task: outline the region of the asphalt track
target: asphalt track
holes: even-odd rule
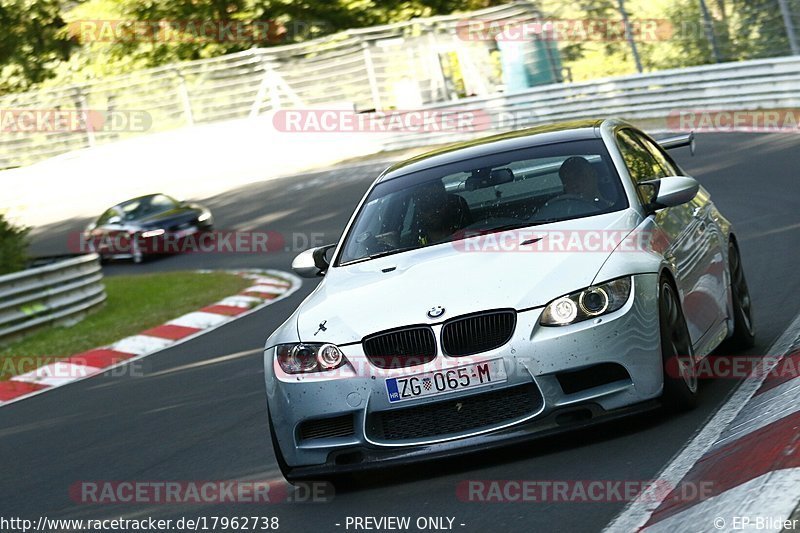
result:
[[[683,415],[650,414],[575,433],[452,460],[358,477],[353,486],[338,492],[332,503],[308,504],[288,503],[254,509],[253,505],[79,505],[70,499],[67,488],[81,480],[262,480],[280,477],[269,442],[259,349],[270,332],[281,323],[315,284],[307,282],[296,295],[236,322],[144,360],[141,375],[103,375],[0,409],[0,515],[21,517],[82,518],[274,515],[280,517],[282,531],[343,531],[346,516],[454,516],[457,531],[599,531],[621,511],[625,503],[464,503],[455,496],[458,482],[471,479],[602,480],[651,480],[696,432],[737,384],[731,379],[703,383],[700,408]],[[710,190],[716,203],[736,226],[753,298],[759,332],[757,346],[748,353],[762,354],[800,311],[800,281],[796,264],[800,256],[800,175],[800,137],[789,135],[701,134],[696,157],[683,150],[675,153],[681,164]],[[382,165],[370,164],[260,183],[205,201],[215,212],[218,228],[318,235],[321,240],[334,242],[361,195]],[[116,264],[108,266],[107,274],[200,268],[254,267],[288,269],[294,251],[286,250],[264,255],[233,254],[187,255],[155,260],[142,265]],[[65,232],[78,228],[84,221],[69,221],[37,238],[37,249],[57,253],[64,249]]]

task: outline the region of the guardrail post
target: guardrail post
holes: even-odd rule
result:
[[[272,69],[270,62],[264,57],[262,57],[261,61],[263,72],[264,72],[255,97],[248,117],[253,118],[259,115],[261,106],[265,98],[267,90],[270,88],[270,84]]]
[[[191,104],[190,97],[183,74],[176,68],[174,71],[178,80],[178,94],[182,104],[184,115],[186,118],[186,124],[193,127],[194,123],[193,114]]]
[[[372,60],[372,55],[367,42],[362,41],[361,44],[364,58],[364,62],[370,87],[373,106],[376,111],[381,109],[381,104],[380,93],[374,68],[374,64]]]
[[[425,26],[430,50],[429,56],[431,61],[431,68],[432,72],[430,89],[432,102],[445,101],[450,99],[447,89],[447,83],[440,57],[439,56],[439,43],[436,34],[436,27],[432,25]]]
[[[282,106],[276,73],[272,67],[270,66],[265,74],[265,81],[267,79],[269,91],[271,108],[274,110],[280,109]]]
[[[90,148],[96,146],[96,140],[88,107],[88,103],[85,95],[80,87],[76,88],[75,97],[76,106],[83,118],[86,131],[87,143]]]

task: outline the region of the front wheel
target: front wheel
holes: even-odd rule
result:
[[[141,249],[138,239],[133,241],[132,248],[132,260],[134,264],[139,264],[143,262],[144,255]]]
[[[667,279],[662,279],[659,285],[659,315],[661,346],[664,374],[664,382],[662,399],[665,407],[670,410],[679,411],[691,410],[697,405],[698,381],[694,359],[693,349],[688,329],[676,291]]]

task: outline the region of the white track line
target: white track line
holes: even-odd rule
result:
[[[93,375],[99,372],[99,368],[59,361],[36,369],[30,372],[15,376],[10,380],[22,382],[34,383],[51,387],[59,386],[66,383]]]
[[[636,531],[642,528],[668,495],[668,491],[658,490],[662,487],[677,487],[681,480],[704,454],[712,447],[729,424],[740,412],[762,384],[774,366],[780,361],[776,356],[757,378],[746,378],[703,428],[675,458],[665,467],[651,486],[650,490],[643,491],[636,500],[632,501],[604,530],[608,532],[627,531]],[[771,355],[786,355],[787,351],[793,347],[800,335],[800,316],[799,314],[767,352]]]
[[[699,502],[688,509],[664,519],[648,527],[646,533],[704,533],[710,531],[758,530],[776,532],[780,531],[781,527],[766,527],[773,524],[766,524],[762,527],[754,527],[756,517],[770,518],[774,521],[785,520],[787,511],[785,498],[787,494],[796,494],[800,478],[800,468],[792,468],[772,471],[750,480],[723,493]],[[738,527],[737,518],[741,521],[744,517],[752,520],[750,527]],[[793,503],[789,508],[789,513],[794,507]]]
[[[175,340],[139,334],[127,337],[113,343],[109,348],[115,351],[137,355],[142,355],[151,353],[165,348],[173,344]]]
[[[283,294],[287,289],[283,287],[279,287],[270,285],[254,285],[243,290],[242,293],[252,292],[256,292],[277,295]]]
[[[302,279],[292,273],[271,269],[247,269],[252,272],[256,270],[263,273],[289,280],[290,286],[288,290],[274,299],[264,300],[255,299],[259,304],[236,316],[235,319],[243,318],[279,301],[287,298],[300,289],[302,285]],[[63,386],[90,378],[94,375],[107,372],[133,363],[163,350],[159,349],[155,352],[143,353],[100,369],[96,373],[82,377],[76,378],[63,383],[4,401],[0,401],[0,408],[55,390]],[[170,348],[182,344],[232,322],[232,320],[215,325],[174,341],[163,349]],[[113,349],[112,345],[109,349]]]
[[[796,412],[800,411],[800,380],[792,379],[751,399],[741,412],[738,421],[732,422],[721,435],[713,448],[719,448],[748,434],[763,428]]]
[[[264,301],[262,299],[250,296],[237,295],[224,298],[212,305],[221,305],[234,307],[249,308],[260,304]]]
[[[224,322],[229,321],[232,317],[225,315],[200,311],[194,311],[186,314],[169,321],[165,324],[200,329],[204,329],[221,324]]]

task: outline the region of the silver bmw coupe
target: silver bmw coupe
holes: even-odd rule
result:
[[[749,293],[733,228],[712,202],[708,192],[678,166],[665,150],[695,144],[691,134],[657,141],[624,121],[602,120],[554,124],[458,144],[412,158],[385,170],[365,194],[337,244],[304,251],[292,264],[298,275],[323,278],[315,290],[265,343],[265,374],[269,420],[275,455],[284,476],[290,481],[334,475],[381,465],[400,464],[473,451],[584,426],[660,406],[685,410],[697,403],[697,364],[724,341],[743,347],[754,345],[754,331]]]

